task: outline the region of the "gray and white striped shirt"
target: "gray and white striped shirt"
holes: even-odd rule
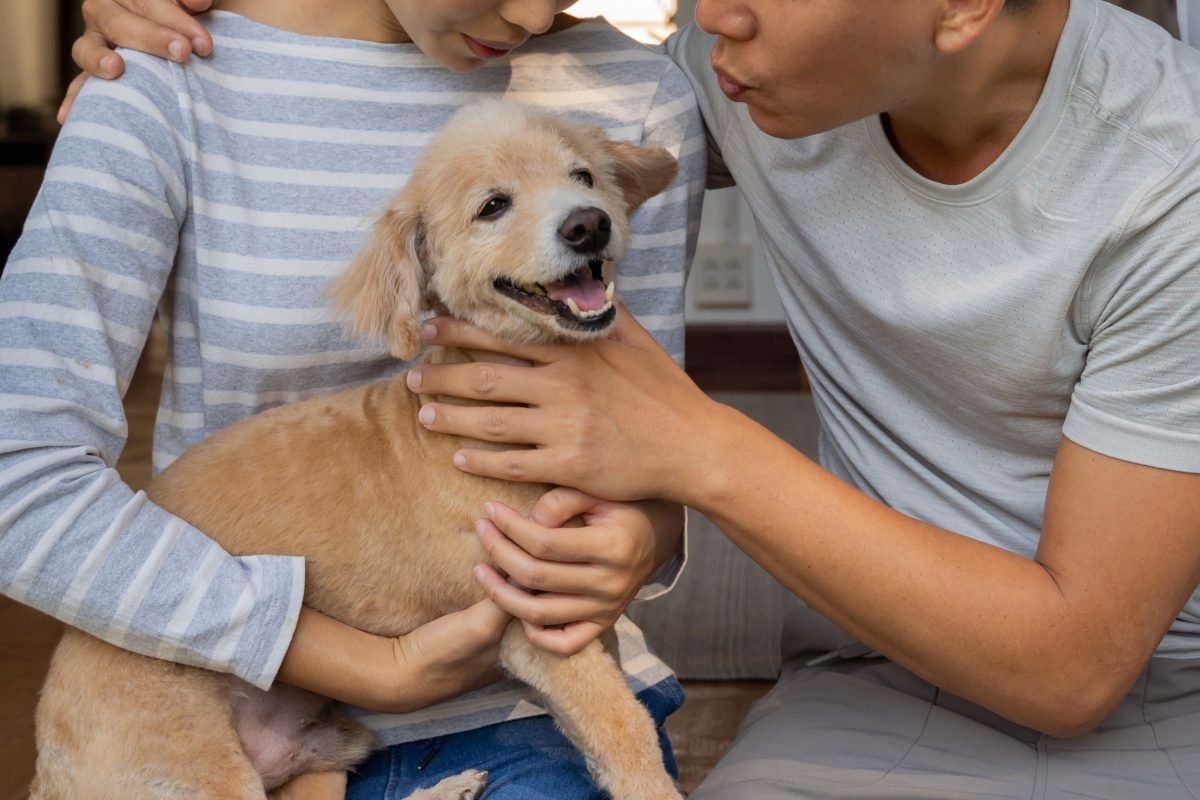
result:
[[[388,376],[403,368],[379,347],[351,340],[333,322],[322,296],[326,286],[364,241],[371,219],[405,180],[415,155],[458,107],[481,97],[497,95],[565,111],[604,127],[614,138],[665,145],[682,159],[681,180],[635,215],[630,252],[619,267],[625,303],[676,357],[683,358],[683,283],[694,237],[706,158],[703,131],[688,81],[664,54],[632,42],[600,19],[530,41],[516,56],[463,75],[439,67],[414,47],[292,35],[228,13],[212,12],[205,18],[216,44],[213,57],[178,65],[126,52],[127,74],[117,82],[88,81],[60,137],[30,218],[0,282],[0,591],[90,633],[136,652],[235,674],[262,688],[271,683],[288,646],[303,595],[303,559],[267,555],[233,558],[200,532],[126,487],[113,469],[128,434],[121,403],[157,309],[168,339],[168,359],[154,437],[154,468],[161,471],[194,442],[265,408]],[[387,743],[413,739],[536,713],[524,688],[504,684],[407,718],[368,717]],[[637,688],[662,680],[670,671],[648,652],[633,625],[623,622],[629,679]]]

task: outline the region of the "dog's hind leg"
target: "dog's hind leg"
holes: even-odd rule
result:
[[[619,667],[596,641],[577,654],[566,658],[538,649],[529,643],[519,622],[513,621],[505,632],[501,647],[501,663],[511,674],[535,688],[542,696],[562,730],[582,752],[597,783],[616,800],[682,800],[664,766],[656,729],[647,711],[632,694]]]

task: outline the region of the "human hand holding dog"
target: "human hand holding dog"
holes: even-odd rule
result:
[[[672,553],[683,527],[683,508],[661,500],[626,503],[602,500],[569,488],[555,488],[541,498],[527,518],[501,503],[489,503],[476,527],[485,552],[510,579],[506,581],[491,565],[481,564],[475,570],[476,577],[498,607],[522,620],[527,637],[533,645],[561,655],[573,655],[613,625],[652,574]],[[576,517],[582,517],[583,527],[561,527]]]
[[[535,363],[533,367],[486,363],[424,365],[408,373],[408,387],[424,396],[450,396],[513,406],[470,406],[431,402],[422,407],[419,420],[429,430],[493,442],[534,445],[534,449],[500,450],[461,449],[453,456],[456,467],[469,473],[507,480],[551,483],[573,487],[595,496],[623,500],[659,498],[690,506],[689,497],[701,491],[706,466],[720,456],[706,431],[719,430],[729,409],[706,396],[622,306],[613,336],[585,345],[522,345],[509,343],[467,323],[443,316],[426,323],[425,338],[436,345],[499,352]]]
[[[500,640],[512,617],[488,599],[466,609],[440,617],[398,637],[377,636],[352,627],[304,606],[291,642],[276,679],[343,702],[383,713],[404,713],[422,708],[497,681],[502,677],[497,667]]]

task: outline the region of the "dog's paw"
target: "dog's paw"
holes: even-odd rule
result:
[[[409,796],[406,800],[475,800],[486,786],[488,777],[486,772],[475,770],[468,770],[460,774],[443,780],[434,786],[417,792]]]

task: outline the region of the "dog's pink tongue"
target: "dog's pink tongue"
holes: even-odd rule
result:
[[[562,281],[550,284],[545,287],[551,299],[565,303],[568,298],[572,298],[580,310],[596,310],[604,307],[607,301],[605,294],[605,284],[590,277],[586,277],[581,273],[577,273]]]

